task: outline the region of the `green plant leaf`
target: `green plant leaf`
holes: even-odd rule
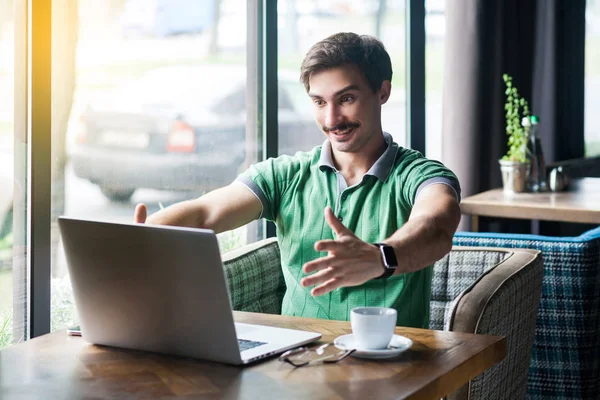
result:
[[[506,73],[502,75],[505,84],[505,91],[506,101],[504,105],[505,115],[505,126],[507,137],[507,145],[508,149],[506,154],[502,159],[509,159],[514,161],[523,162],[527,161],[526,144],[528,139],[529,131],[521,125],[522,118],[529,116],[529,106],[527,100],[520,96],[517,87],[512,84],[512,77]]]

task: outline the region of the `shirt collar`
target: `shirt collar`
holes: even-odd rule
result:
[[[383,132],[384,139],[387,145],[386,149],[384,152],[366,173],[365,175],[371,175],[376,177],[381,181],[385,181],[389,175],[393,166],[396,155],[399,146],[393,140],[390,134]],[[320,170],[323,171],[327,168],[337,172],[337,170],[333,164],[331,152],[331,145],[328,139],[322,145],[319,163],[318,165]]]

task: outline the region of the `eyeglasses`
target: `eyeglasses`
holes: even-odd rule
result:
[[[310,349],[306,347],[301,347],[287,351],[279,357],[279,361],[286,362],[295,367],[300,367],[315,363],[335,363],[342,360],[355,351],[355,349],[343,350],[338,349],[334,346],[331,346],[331,342],[320,346],[315,349]]]

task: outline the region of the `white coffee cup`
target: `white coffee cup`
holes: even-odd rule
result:
[[[397,319],[397,312],[394,308],[376,307],[358,307],[351,310],[350,321],[355,342],[358,349],[372,350],[388,348],[387,347],[392,339]]]

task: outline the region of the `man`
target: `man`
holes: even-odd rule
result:
[[[144,204],[136,206],[135,221],[140,222],[208,228],[220,232],[236,228],[261,217],[276,222],[284,276],[287,287],[282,306],[282,314],[332,319],[348,320],[351,308],[359,306],[385,306],[397,309],[399,326],[428,327],[432,269],[431,264],[451,250],[452,238],[460,218],[458,200],[460,189],[456,176],[439,162],[427,160],[418,152],[400,147],[382,130],[381,107],[390,97],[392,71],[390,58],[381,42],[372,37],[340,32],[312,46],[301,67],[301,79],[313,104],[315,121],[328,140],[308,153],[280,157],[255,164],[230,185],[193,200],[173,205],[147,218]]]

